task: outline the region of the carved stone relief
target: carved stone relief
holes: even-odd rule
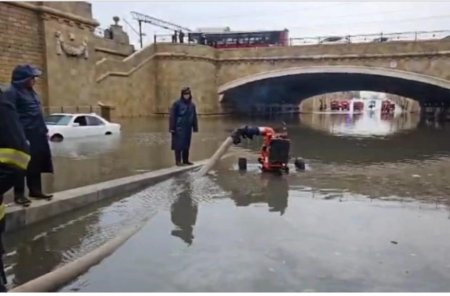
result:
[[[56,40],[56,52],[59,56],[60,55],[64,52],[67,56],[76,57],[84,57],[86,60],[89,57],[87,39],[86,38],[83,40],[81,45],[77,46],[70,45],[65,42],[61,32],[57,31],[55,34]],[[69,36],[69,40],[73,41],[75,40],[75,36],[72,32]]]

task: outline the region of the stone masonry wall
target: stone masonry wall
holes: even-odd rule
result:
[[[154,46],[148,46],[142,50],[131,55],[123,59],[114,59],[108,58],[101,60],[96,63],[95,93],[97,100],[107,105],[114,107],[113,117],[131,117],[148,116],[156,112],[156,96],[155,75]]]
[[[156,113],[168,113],[171,104],[180,97],[180,89],[185,86],[190,86],[197,108],[198,114],[213,114],[219,112],[219,102],[217,93],[215,51],[213,48],[202,46],[180,45],[171,45],[158,44],[156,47],[156,83],[157,87],[156,92]]]
[[[6,2],[0,2],[0,84],[10,84],[11,73],[16,65],[28,63],[32,64],[45,70],[44,45],[42,23],[40,18],[36,12],[22,7],[16,6]],[[37,91],[42,95],[45,105],[46,101],[46,77],[44,72],[43,78],[37,82]]]
[[[167,114],[172,103],[180,97],[180,89],[184,86],[191,86],[199,114],[210,114],[217,113],[219,109],[219,103],[217,95],[215,56],[215,49],[205,46],[199,47],[187,45],[158,44],[149,46],[138,52],[120,61],[116,59],[107,59],[103,61],[97,61],[96,72],[97,89],[96,96],[104,103],[115,107],[114,115],[120,117],[148,116],[154,114]]]
[[[92,82],[95,78],[95,46],[93,32],[95,25],[48,14],[44,19],[44,33],[46,60],[46,69],[49,85],[49,89],[48,93],[50,106],[63,106],[65,107],[97,105],[92,94],[94,84]],[[88,55],[87,57],[83,54],[73,56],[58,48],[57,35],[59,33],[67,46],[74,48],[78,48],[83,46],[83,42],[86,42]],[[91,5],[85,3],[79,2],[77,6]],[[87,14],[87,20],[94,22]],[[48,5],[53,4],[50,2],[44,2]],[[83,10],[81,7],[77,10]]]
[[[129,45],[120,44],[111,39],[107,39],[95,36],[93,40],[95,47],[95,57],[97,61],[98,61],[104,58],[109,59],[122,60],[130,55],[134,52],[134,46],[127,44]]]

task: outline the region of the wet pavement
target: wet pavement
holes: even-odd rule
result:
[[[302,156],[308,164],[307,172],[295,172],[283,177],[260,174],[256,164],[256,153],[261,141],[244,142],[238,154],[221,162],[209,176],[197,179],[188,174],[167,180],[129,197],[100,203],[7,236],[7,271],[10,282],[22,283],[86,253],[121,231],[124,226],[146,223],[144,228],[111,256],[61,291],[107,292],[112,291],[355,291],[450,291],[450,214],[448,210],[450,190],[448,179],[450,172],[450,126],[428,126],[409,116],[402,118],[379,118],[320,115],[303,115],[298,119],[287,121],[292,145],[292,156]],[[55,188],[65,188],[170,165],[172,161],[165,119],[140,120],[128,121],[122,136],[110,150],[94,150],[95,144],[80,144],[77,149],[70,147],[56,156],[57,167],[65,163],[75,167],[76,181],[58,174],[54,180]],[[233,128],[243,123],[275,126],[281,121],[217,119],[201,119],[201,131],[194,139],[194,159],[202,159],[211,155]],[[246,155],[250,163],[248,173],[239,173],[236,168],[236,155]],[[83,170],[92,170],[88,177]]]

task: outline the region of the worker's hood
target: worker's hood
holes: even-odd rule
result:
[[[38,77],[42,75],[42,71],[41,71],[37,68],[30,65],[18,65],[13,71],[11,81],[12,84],[17,87],[25,87],[26,83],[31,79],[35,77]]]

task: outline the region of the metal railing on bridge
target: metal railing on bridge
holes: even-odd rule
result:
[[[389,33],[367,34],[340,36],[326,36],[310,37],[290,38],[289,41],[290,46],[301,45],[334,44],[343,44],[366,43],[380,43],[387,42],[410,41],[418,41],[450,39],[450,30],[441,30],[439,31],[427,31],[405,32]]]
[[[403,32],[387,33],[365,34],[338,36],[326,36],[304,37],[295,37],[289,38],[289,46],[300,46],[324,44],[345,44],[368,43],[383,43],[388,42],[411,41],[444,40],[450,40],[450,30],[439,30],[435,31],[423,31]],[[179,38],[174,42],[172,34],[161,34],[159,35],[154,35],[153,43],[179,43]],[[197,44],[197,42],[188,39],[188,36],[185,36],[183,44]]]

